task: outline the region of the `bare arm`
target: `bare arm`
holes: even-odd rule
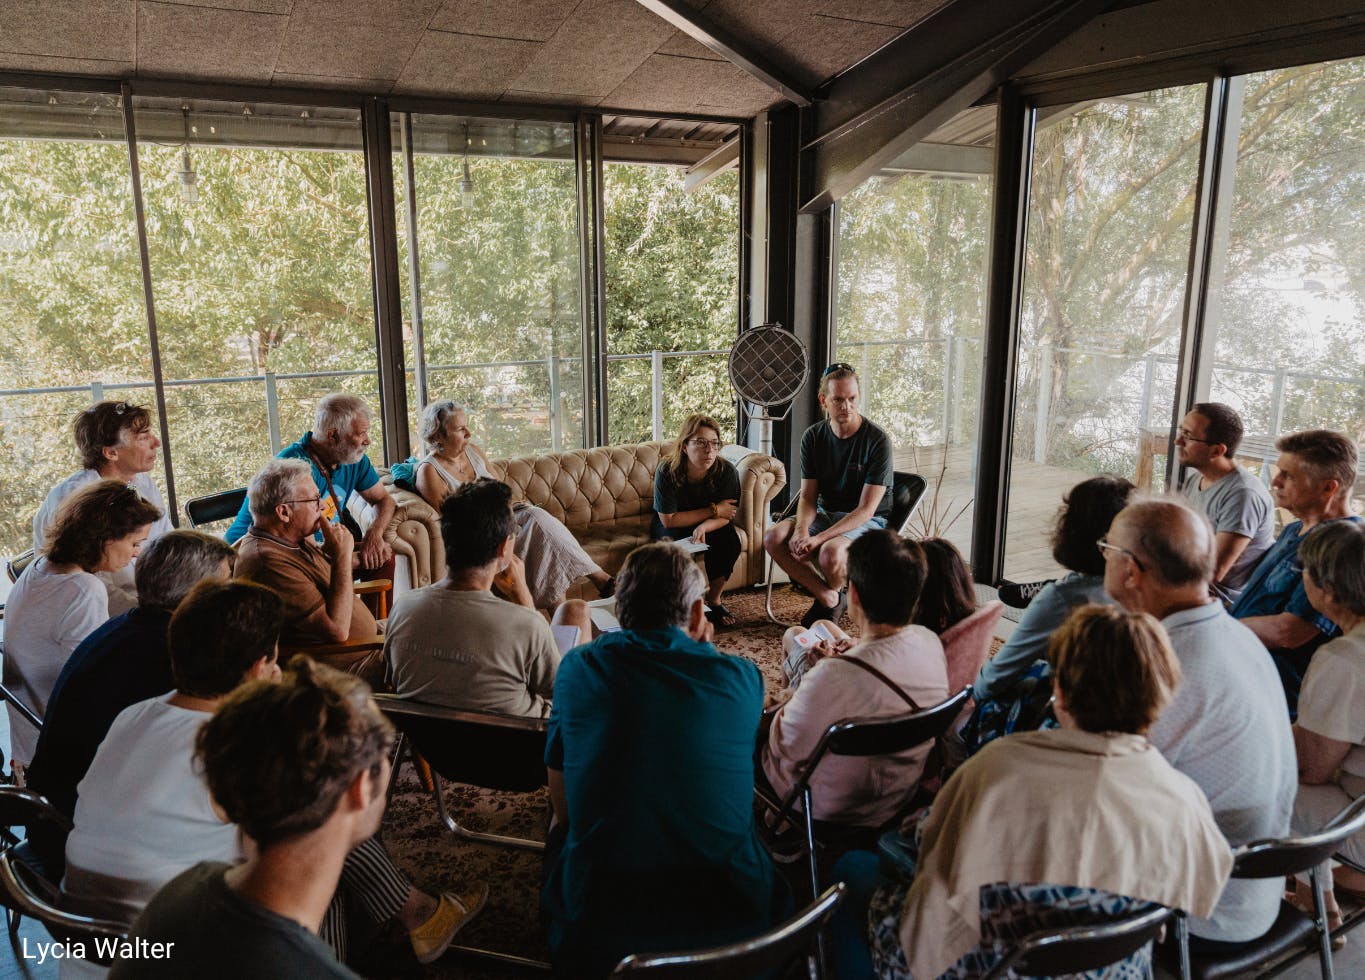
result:
[[[555,822],[559,825],[568,827],[567,800],[562,770],[547,769],[548,785]]]
[[[817,535],[811,538],[812,544],[821,544],[848,531],[858,527],[870,520],[876,514],[877,508],[887,489],[882,485],[865,484],[860,495],[858,507]]]
[[[354,543],[349,532],[325,520],[319,520],[323,540],[322,550],[331,562],[331,575],[324,604],[306,618],[304,628],[324,638],[324,642],[344,642],[349,638],[354,602],[352,558]],[[312,547],[306,540],[303,547]]]
[[[1312,640],[1320,635],[1320,631],[1312,624],[1291,613],[1287,613],[1244,618],[1239,621],[1252,630],[1269,650],[1294,649]]]
[[[664,527],[670,529],[678,527],[688,527],[711,520],[712,516],[710,507],[704,507],[691,510],[678,512],[673,514],[657,513]]]
[[[793,531],[788,541],[788,548],[793,557],[803,560],[809,557],[815,546],[809,534],[809,529],[818,512],[818,481],[811,479],[801,480]]]
[[[1250,542],[1249,537],[1231,532],[1220,531],[1215,534],[1216,559],[1213,582],[1221,582],[1244,552]]]
[[[365,533],[361,542],[361,565],[367,569],[378,568],[390,560],[393,555],[392,547],[384,540],[384,535],[390,525],[396,509],[396,502],[383,484],[377,482],[366,490],[360,492],[360,496],[368,503],[377,506],[377,512],[369,528]]]
[[[1328,738],[1308,730],[1297,724],[1292,728],[1297,758],[1300,784],[1319,785],[1330,782],[1352,747],[1351,743]]]
[[[451,492],[449,485],[434,469],[440,464],[433,461],[428,461],[418,467],[415,479],[417,491],[428,504],[438,511],[443,501]]]

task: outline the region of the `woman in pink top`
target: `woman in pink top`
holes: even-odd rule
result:
[[[763,772],[780,795],[790,790],[798,770],[831,724],[852,717],[898,716],[942,702],[948,693],[944,652],[937,636],[924,627],[911,624],[911,616],[925,580],[926,564],[921,546],[886,529],[863,534],[849,547],[849,615],[861,637],[855,645],[834,624],[824,623],[837,640],[817,647],[820,659],[783,693],[762,754]],[[866,827],[880,827],[895,818],[914,796],[930,747],[926,745],[894,755],[870,757],[825,756],[810,779],[815,819]]]

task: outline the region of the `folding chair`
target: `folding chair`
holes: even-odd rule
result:
[[[925,479],[919,475],[896,471],[893,475],[893,485],[891,489],[892,505],[887,527],[904,537],[909,523],[924,496],[927,486]],[[773,576],[775,563],[772,557],[768,554],[765,599],[765,611],[770,621],[783,626],[795,625],[779,619],[772,610]],[[799,480],[797,493],[773,522],[777,523],[794,516],[799,496]]]
[[[234,519],[239,512],[247,493],[247,488],[241,487],[189,499],[185,502],[183,508],[192,528],[197,528],[207,524]]]
[[[755,787],[755,793],[760,802],[774,813],[776,824],[788,822],[802,827],[812,896],[819,893],[816,847],[817,834],[813,811],[810,779],[826,753],[850,756],[869,756],[892,755],[935,740],[946,731],[970,696],[971,688],[966,687],[937,705],[899,717],[848,719],[830,725],[805,761],[798,767],[794,784],[780,801],[762,787]]]
[[[1263,936],[1244,943],[1229,943],[1197,940],[1192,949],[1186,917],[1177,916],[1177,950],[1181,980],[1203,980],[1239,976],[1308,943],[1315,933],[1322,980],[1333,980],[1334,968],[1321,876],[1329,859],[1344,841],[1365,829],[1365,797],[1361,797],[1342,810],[1320,833],[1302,837],[1253,841],[1237,849],[1232,874],[1233,878],[1282,878],[1308,870],[1313,894],[1313,914],[1306,914],[1288,902],[1282,902],[1277,920]]]
[[[0,901],[8,911],[8,929],[12,944],[17,944],[19,926],[23,915],[41,919],[28,905],[55,908],[60,902],[60,888],[27,841],[22,841],[12,830],[17,827],[29,828],[40,823],[50,824],[66,835],[73,826],[68,818],[49,803],[47,799],[30,789],[6,785],[0,787],[0,835],[3,839],[3,855],[9,866],[7,876],[13,880],[15,893],[22,891],[24,897],[5,897],[7,889],[0,887]],[[5,877],[6,872],[0,872],[0,878]]]
[[[995,965],[981,980],[1002,980],[1007,976],[1036,977],[1066,976],[1099,969],[1121,961],[1155,940],[1173,911],[1160,905],[1147,910],[1122,917],[1100,925],[1087,925],[1035,932],[1024,939],[1019,946]]]
[[[840,881],[823,893],[817,900],[794,917],[771,930],[751,939],[724,946],[691,952],[631,955],[624,958],[611,973],[613,977],[647,974],[649,978],[685,980],[742,980],[790,969],[803,955],[807,957],[810,975],[818,980],[825,975],[816,953],[817,939],[828,920],[845,896],[848,887]]]

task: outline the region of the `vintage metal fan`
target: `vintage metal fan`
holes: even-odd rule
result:
[[[738,396],[761,411],[754,419],[762,423],[760,437],[762,451],[770,452],[771,422],[786,418],[791,409],[791,403],[808,382],[809,356],[806,346],[792,333],[773,322],[742,333],[730,352],[728,369],[730,381]],[[772,414],[772,408],[786,405],[778,415]]]

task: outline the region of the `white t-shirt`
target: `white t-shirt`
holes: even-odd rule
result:
[[[1365,780],[1365,623],[1361,623],[1343,636],[1330,641],[1315,652],[1303,682],[1299,700],[1298,726],[1323,737],[1352,744],[1340,766],[1340,776],[1348,777],[1350,795],[1357,796]]]
[[[130,706],[118,715],[79,786],[73,829],[66,843],[67,876],[62,889],[76,901],[116,901],[127,909],[130,920],[167,881],[201,861],[238,862],[243,856],[237,827],[215,814],[206,782],[192,764],[194,739],[211,714],[168,704],[174,691]],[[88,877],[72,873],[72,869],[114,881],[94,895],[81,894],[79,884],[92,885]]]
[[[97,470],[85,469],[74,474],[52,488],[33,519],[33,545],[35,553],[41,553],[47,535],[62,501],[75,491],[102,478]],[[100,573],[99,578],[104,581],[109,593],[109,616],[118,615],[138,605],[132,562],[121,570],[111,573]],[[172,530],[173,525],[159,490],[149,473],[138,473],[130,483],[142,498],[162,510],[162,516],[152,524],[145,543],[149,543]]]
[[[22,574],[6,600],[3,683],[40,716],[44,715],[47,702],[63,667],[76,647],[108,618],[108,593],[98,577],[82,570],[64,573],[53,572],[46,557],[40,557]],[[11,758],[21,763],[31,763],[38,736],[36,729],[8,703]]]

